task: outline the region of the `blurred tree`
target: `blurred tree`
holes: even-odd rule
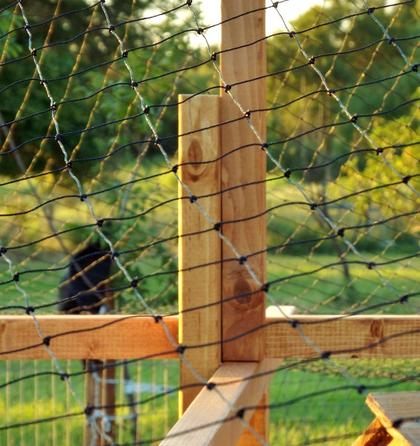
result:
[[[396,75],[411,68],[405,65],[397,49],[387,42],[372,44],[383,38],[383,33],[368,14],[341,20],[323,27],[319,25],[362,10],[362,6],[355,8],[353,2],[334,0],[313,7],[293,21],[293,30],[300,32],[315,27],[309,31],[298,35],[303,47],[309,56],[315,56],[315,65],[326,77],[330,89],[337,89]],[[303,166],[315,161],[319,163],[350,150],[353,145],[368,147],[367,141],[360,141],[358,132],[349,123],[332,129],[328,127],[289,143],[275,145],[277,153],[286,167]],[[322,92],[313,94],[282,109],[281,113],[271,113],[269,140],[277,141],[311,129],[347,119],[341,112],[336,101]],[[418,82],[414,75],[406,75],[399,78],[368,86],[340,91],[336,93],[352,114],[372,113],[379,109],[388,110],[405,101],[411,94]],[[301,96],[325,88],[311,66],[307,65],[294,71],[271,78],[269,87],[270,101],[276,104],[284,104]],[[388,28],[391,36],[398,37],[415,36],[418,32],[418,20],[414,3],[374,11],[375,16]],[[285,35],[274,38],[268,47],[268,63],[270,73],[308,63],[299,51],[295,39]],[[316,170],[306,175],[308,179],[318,181],[329,181],[339,173],[340,162],[329,168]],[[371,121],[374,129],[390,121],[394,121],[408,112],[406,107],[385,116],[380,120],[373,118],[360,121],[363,128]],[[409,56],[414,54],[416,40],[407,40],[398,43]],[[349,52],[334,57],[336,52]],[[362,51],[350,52],[365,47]]]
[[[58,2],[54,0],[34,0],[24,6],[30,24],[37,25],[31,27],[33,47],[38,48],[37,55],[44,76],[55,100],[83,98],[106,86],[131,81],[123,59],[111,62],[120,56],[120,49],[115,38],[109,31],[99,4],[88,8],[91,3],[86,0],[73,0],[69,2]],[[127,59],[140,86],[140,91],[149,105],[161,105],[172,87],[176,73],[171,72],[181,69],[188,61],[190,65],[204,57],[200,51],[191,47],[191,33],[182,31],[195,27],[190,24],[192,14],[184,7],[148,20],[139,20],[143,17],[155,16],[180,5],[176,0],[162,1],[135,0],[131,2],[110,2],[106,5],[111,20],[129,52]],[[8,126],[13,137],[6,142],[2,133],[0,142],[3,151],[11,149],[12,139],[16,146],[34,138],[40,138],[25,144],[19,151],[28,166],[35,154],[42,149],[33,166],[33,170],[41,170],[47,165],[49,169],[63,165],[62,156],[53,140],[40,140],[44,135],[55,135],[51,125],[48,98],[38,82],[31,82],[30,78],[38,78],[28,47],[28,37],[24,29],[19,29],[0,39],[0,53],[3,64],[0,68],[0,88],[2,99],[0,109],[5,122],[14,121],[18,109],[20,118],[43,111],[44,113]],[[131,87],[126,85],[119,85],[89,99],[58,106],[60,129],[64,136],[66,148],[70,152],[78,145],[83,129],[111,121],[123,119],[129,114],[130,119],[122,126],[117,145],[148,139],[150,131],[145,122],[144,116],[136,116],[141,110]],[[84,158],[105,154],[117,132],[117,122],[83,134],[81,146],[77,156]],[[3,36],[8,30],[23,27],[23,20],[17,6],[15,12],[11,9],[0,15],[0,32]],[[163,135],[176,135],[177,122],[176,107],[173,113],[167,113],[160,130]],[[15,175],[18,170],[13,156],[2,156],[0,166],[3,174]],[[123,162],[137,154],[139,144],[133,142],[119,157]],[[170,152],[174,150],[177,142],[175,137],[165,144]],[[151,121],[155,120],[161,108],[151,108]],[[93,164],[85,163],[79,175],[85,174]],[[186,79],[180,88],[183,92],[191,90]],[[157,45],[153,45],[173,35],[177,36]],[[52,22],[51,17],[59,14],[63,15]],[[73,69],[78,74],[68,78]],[[134,106],[129,110],[130,103],[134,100]],[[93,106],[95,112],[88,118]],[[69,11],[83,10],[66,15]],[[48,48],[40,48],[47,44]]]

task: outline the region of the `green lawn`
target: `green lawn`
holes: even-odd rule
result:
[[[270,437],[273,445],[297,445],[309,443],[322,439],[321,444],[350,445],[353,436],[361,432],[370,421],[371,415],[364,402],[368,391],[418,390],[419,381],[390,386],[389,384],[409,375],[415,374],[420,368],[420,361],[341,360],[333,364],[340,369],[346,369],[347,376],[343,377],[332,365],[321,361],[309,367],[300,367],[278,372],[274,375],[270,388],[270,402],[278,406],[270,411]],[[79,412],[78,404],[66,389],[66,385],[57,378],[39,377],[23,381],[1,390],[0,417],[4,425],[73,412]],[[62,446],[82,444],[84,424],[84,417],[79,415],[58,421],[48,422],[0,432],[0,445],[48,444]],[[144,440],[163,436],[177,418],[177,395],[175,393],[138,406],[140,438]],[[138,367],[130,366],[131,375],[134,380],[168,386],[177,386],[178,368],[175,362],[163,361],[144,361]],[[51,370],[51,363],[42,360],[36,365],[28,361],[1,363],[1,378],[11,379],[31,373]],[[118,442],[130,442],[130,420],[121,418],[129,413],[127,407],[116,410],[119,417]],[[353,389],[339,389],[351,383],[350,377],[356,385],[363,384],[368,389],[362,395]],[[74,378],[71,385],[78,395],[83,395],[83,378]],[[122,387],[117,385],[117,402],[124,402]],[[80,370],[81,363],[74,361],[68,364],[70,370]],[[151,392],[144,391],[136,397],[141,400],[151,396]],[[318,396],[311,394],[325,390],[328,392]],[[328,443],[327,438],[332,438]]]
[[[271,410],[271,440],[274,445],[298,445],[312,443],[338,445],[350,445],[354,435],[361,432],[370,421],[371,415],[363,402],[367,394],[360,395],[353,389],[343,390],[339,388],[350,383],[363,384],[369,390],[371,386],[384,386],[383,391],[417,389],[420,383],[405,383],[389,388],[389,384],[420,371],[420,361],[348,361],[340,360],[339,364],[321,361],[306,367],[295,367],[275,373],[270,389],[271,403],[278,405]],[[402,265],[391,265],[380,268],[381,278],[376,272],[360,265],[351,265],[353,295],[344,294],[347,284],[340,266],[297,278],[283,281],[269,289],[272,302],[296,305],[301,312],[316,313],[336,313],[350,308],[354,309],[392,299],[415,288],[420,268],[420,259],[413,259]],[[80,407],[63,382],[56,377],[45,376],[21,381],[0,390],[0,425],[13,424],[51,416],[80,411]],[[50,445],[62,446],[82,444],[84,417],[79,415],[70,418],[0,431],[0,445]],[[177,418],[177,397],[176,393],[139,406],[139,431],[141,439],[154,438],[164,435]],[[335,261],[336,257],[329,255],[315,255],[311,257],[283,255],[269,257],[269,280],[312,270]],[[144,361],[137,367],[131,366],[132,378],[139,382],[160,384],[166,386],[178,386],[178,368],[176,362]],[[53,300],[56,295],[56,288],[62,273],[46,273],[21,277],[20,285],[29,293],[32,305]],[[0,383],[30,374],[53,369],[50,362],[12,361],[0,363]],[[129,413],[127,408],[119,408],[118,412],[118,442],[131,442],[130,422],[123,418]],[[417,307],[414,300],[409,304],[382,308],[376,311],[382,313],[414,313]],[[22,297],[12,285],[3,288],[8,302],[22,303]],[[71,379],[72,387],[80,400],[84,401],[84,381],[82,377]],[[69,371],[82,369],[79,360],[61,364]],[[124,402],[123,387],[117,385],[117,402]],[[152,395],[151,391],[143,391],[136,399],[143,399]],[[307,396],[315,392],[332,389],[332,391],[319,396]],[[154,278],[149,287],[158,287],[160,281]],[[0,280],[5,280],[9,273],[3,269]],[[385,285],[383,278],[390,281],[395,290]],[[159,266],[151,264],[150,271]],[[344,374],[336,370],[345,370]],[[373,257],[365,253],[367,258]]]

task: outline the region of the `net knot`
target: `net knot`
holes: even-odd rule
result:
[[[95,407],[91,405],[87,405],[84,410],[84,414],[89,417],[90,416],[93,414]]]
[[[363,394],[366,390],[366,386],[364,385],[359,385],[356,390],[358,390],[356,391],[360,394]]]
[[[408,295],[404,295],[400,297],[399,302],[402,304],[404,304],[408,302],[409,298],[409,296]]]
[[[397,429],[400,428],[404,421],[402,418],[397,418],[399,419],[394,420],[392,424],[392,427]]]
[[[221,222],[218,222],[214,224],[213,229],[217,231],[220,231],[222,224]]]
[[[187,348],[185,345],[181,345],[181,344],[176,348],[176,352],[180,354],[181,356],[184,353]]]
[[[60,375],[60,379],[63,381],[67,380],[71,377],[70,376],[69,374],[65,372],[61,372]]]
[[[264,292],[268,292],[270,287],[270,284],[269,283],[265,283],[265,285],[264,283],[261,289]]]
[[[131,282],[130,284],[132,288],[137,288],[138,284],[139,284],[139,280],[138,278],[134,278]]]
[[[245,412],[245,408],[243,408],[239,409],[236,413],[236,417],[242,419],[244,418]]]
[[[247,258],[246,256],[240,256],[238,260],[240,265],[242,265],[246,263],[248,259]]]
[[[35,312],[35,308],[32,306],[27,306],[29,307],[26,307],[25,312],[28,316],[29,315]]]

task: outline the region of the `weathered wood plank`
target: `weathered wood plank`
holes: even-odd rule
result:
[[[369,394],[366,400],[367,404],[381,424],[398,444],[402,446],[420,446],[420,412],[420,392],[407,391],[399,392],[379,393]],[[393,422],[398,422],[405,419],[408,420],[395,426]]]
[[[197,397],[191,404],[182,417],[169,432],[168,437],[160,445],[165,446],[206,446],[235,445],[244,429],[244,425],[238,417],[230,421],[225,420],[235,415],[227,401],[238,409],[245,407],[258,405],[267,387],[270,377],[266,376],[247,380],[248,376],[274,368],[277,361],[265,360],[261,362],[224,363],[218,370],[211,379],[223,396],[222,398],[215,390],[202,389]],[[244,412],[243,417],[246,421],[250,420],[253,414],[251,410]],[[232,381],[233,383],[225,384]]]
[[[152,317],[104,315],[83,316],[73,315],[52,315],[50,316],[37,316],[45,336],[53,336],[60,333],[75,332],[51,339],[50,346],[59,359],[127,359],[156,354],[158,359],[179,357],[177,354],[169,353],[174,350],[172,345],[168,342],[167,337],[161,325],[156,323]],[[49,359],[49,355],[42,346],[14,353],[4,353],[39,343],[40,339],[31,316],[0,316],[0,359]],[[176,317],[167,317],[165,321],[175,339],[177,339],[178,321]],[[84,332],[75,333],[80,330]]]
[[[379,420],[375,418],[361,436],[357,438],[355,442],[352,443],[352,446],[384,446],[388,445],[392,441],[392,437],[388,434],[386,430],[381,424]]]
[[[367,315],[353,316],[337,320],[338,316],[293,315],[292,319],[302,323],[299,328],[323,351],[335,351],[359,349],[343,353],[339,356],[359,358],[415,358],[420,356],[420,316],[400,316],[386,315],[382,316]],[[290,357],[306,357],[316,355],[313,349],[304,342],[298,331],[282,318],[267,318],[265,332],[265,351],[267,357],[285,358]]]
[[[215,263],[221,261],[221,241],[216,232],[212,231],[196,235],[179,238],[179,262],[178,299],[180,312],[179,325],[179,342],[185,345],[214,343],[220,340],[221,322],[221,305],[208,306],[202,309],[183,313],[182,311],[216,302],[220,298],[221,276],[221,263]],[[180,137],[179,144],[179,174],[181,179],[190,189],[195,196],[214,194],[220,191],[220,161],[204,164],[195,164],[204,161],[216,160],[220,155],[220,135],[219,128],[215,127],[207,130]],[[179,133],[183,134],[220,123],[219,112],[220,96],[200,95],[190,99],[179,106]],[[185,355],[190,364],[206,379],[210,378],[221,364],[221,347],[219,343],[206,348],[187,350]],[[188,200],[180,200],[178,208],[179,235],[197,232],[209,228],[210,224],[197,207]],[[210,197],[199,199],[199,205],[216,223],[221,220],[221,196],[217,194]],[[180,391],[179,406],[181,415],[200,391],[200,386]],[[181,365],[181,386],[197,383],[197,379],[186,366]],[[199,264],[210,264],[204,268],[186,270]],[[187,196],[186,191],[179,185],[179,196]],[[179,102],[185,101],[189,96],[180,94]]]

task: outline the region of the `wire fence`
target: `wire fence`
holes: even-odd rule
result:
[[[397,2],[314,2],[305,6],[293,0],[269,1],[262,7],[249,6],[242,14],[210,22],[213,2],[165,0],[120,2],[76,0],[20,1],[0,3],[0,206],[0,324],[11,315],[30,315],[36,336],[11,344],[4,341],[1,351],[0,444],[152,444],[239,419],[258,444],[300,445],[319,444],[351,444],[369,423],[370,415],[363,402],[368,392],[418,389],[420,359],[353,359],[398,340],[398,346],[413,343],[420,333],[419,325],[391,334],[374,334],[361,343],[357,334],[350,348],[325,350],[312,334],[311,327],[322,328],[357,315],[419,315],[418,213],[420,176],[418,169],[418,3],[412,0]],[[311,353],[303,358],[289,357],[268,370],[241,379],[251,381],[270,375],[270,400],[257,406],[238,406],[224,396],[223,388],[236,380],[214,384],[190,362],[187,352],[230,344],[277,325],[290,326]],[[62,360],[55,350],[56,341],[84,334],[92,335],[147,314],[163,329],[169,349],[133,358]],[[183,344],[172,334],[169,318],[255,297],[263,292],[268,306],[276,306],[279,316],[213,342]],[[212,302],[181,309],[178,305],[178,276],[195,270],[204,278],[209,266],[239,265],[253,287],[237,290]],[[257,152],[267,155],[267,173],[262,180],[242,174],[240,182],[198,195],[181,175],[183,168],[213,166],[238,154]],[[168,434],[177,419],[178,392],[189,387],[204,387],[218,394],[230,408],[231,416]],[[224,147],[223,154],[207,160],[177,161],[179,140],[240,123],[246,123],[252,137],[249,143]],[[178,110],[203,94],[223,95],[236,112],[214,124],[183,132],[178,129]],[[262,43],[266,45],[268,73],[228,83],[220,63],[223,56]],[[267,204],[263,211],[217,220],[205,209],[206,200],[240,191],[252,202],[259,186],[266,190]],[[180,267],[178,245],[182,240],[215,233],[226,255],[217,260]],[[267,34],[254,42],[245,34],[243,44],[223,49],[215,34],[222,26],[265,13]],[[62,311],[68,314],[110,314],[124,317],[85,328],[47,332],[42,317]],[[267,246],[244,252],[230,235],[243,223],[257,224],[263,218],[267,223]],[[236,93],[263,80],[267,83],[267,105],[249,110]],[[187,202],[199,212],[202,228],[196,232],[178,233],[177,208]],[[245,413],[270,408],[270,433],[267,439],[249,423]],[[328,319],[306,320],[285,311],[283,305],[295,306],[297,315],[335,315]],[[197,381],[187,385],[179,381],[179,367],[187,368]],[[39,351],[41,346],[49,360],[31,361],[19,358]],[[267,257],[267,278],[255,266],[262,255]],[[267,135],[261,132],[257,121],[262,114],[268,118]]]

